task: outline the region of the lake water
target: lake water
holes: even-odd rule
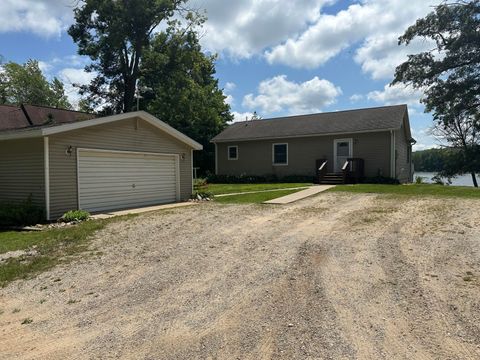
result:
[[[466,174],[450,179],[452,180],[452,184],[450,185],[459,186],[472,186],[473,188],[473,184],[472,179],[470,174]],[[421,176],[423,179],[425,183],[432,183],[432,182],[431,178],[436,175],[436,173],[430,172],[415,172],[414,175],[414,182],[417,176]],[[478,173],[477,176],[477,181],[480,181],[480,177]]]

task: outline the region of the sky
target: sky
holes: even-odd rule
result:
[[[439,1],[372,0],[347,1],[343,0],[234,0],[189,0],[189,6],[205,11],[208,19],[201,32],[201,40],[204,51],[219,54],[216,65],[217,75],[237,122],[243,120],[255,111],[263,118],[408,103],[412,133],[417,142],[414,149],[419,150],[438,146],[438,141],[428,134],[433,121],[431,115],[425,113],[420,101],[423,92],[402,85],[390,86],[396,67],[407,59],[407,55],[432,48],[432,44],[422,39],[414,42],[407,47],[398,45],[398,38],[415,20],[428,14]],[[66,85],[67,94],[73,103],[78,102],[78,95],[72,83],[88,83],[93,76],[82,70],[90,59],[77,55],[77,48],[66,31],[73,21],[73,8],[80,0],[2,0],[0,11],[0,54],[5,61],[23,62],[36,58],[47,77],[59,77]]]

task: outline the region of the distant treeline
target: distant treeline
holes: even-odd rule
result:
[[[448,163],[452,161],[452,153],[456,153],[455,149],[447,148],[443,148],[441,149],[428,149],[426,150],[413,152],[412,156],[413,164],[414,162],[415,171],[426,172],[437,172],[444,171],[448,167],[449,167]],[[480,172],[480,169],[475,170]]]

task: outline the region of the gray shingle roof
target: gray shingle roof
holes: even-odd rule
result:
[[[213,138],[211,142],[219,142],[241,140],[250,140],[270,138],[278,138],[296,136],[308,136],[315,135],[348,133],[377,131],[396,129],[400,129],[405,114],[408,110],[406,105],[396,105],[381,107],[313,114],[269,119],[238,122],[231,125],[222,132]]]

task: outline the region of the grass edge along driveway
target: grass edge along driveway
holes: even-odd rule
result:
[[[447,186],[431,184],[417,184],[395,185],[367,184],[358,184],[354,185],[339,185],[327,191],[332,192],[364,193],[388,194],[402,196],[425,196],[448,197],[453,197],[479,199],[480,201],[480,189],[478,188],[461,186]]]
[[[86,252],[95,232],[99,231],[112,222],[121,221],[135,216],[133,215],[127,215],[108,219],[90,220],[70,227],[49,229],[49,230],[27,232],[7,231],[0,231],[0,254],[4,254],[12,251],[34,251],[33,255],[22,255],[10,258],[0,263],[0,288],[17,279],[24,279],[49,269],[59,264],[67,261],[74,256]],[[92,255],[97,254],[93,250]]]
[[[220,195],[233,193],[250,192],[256,191],[275,190],[283,190],[291,188],[308,187],[313,185],[313,183],[256,183],[254,184],[208,184],[203,190],[210,193],[214,195]]]

